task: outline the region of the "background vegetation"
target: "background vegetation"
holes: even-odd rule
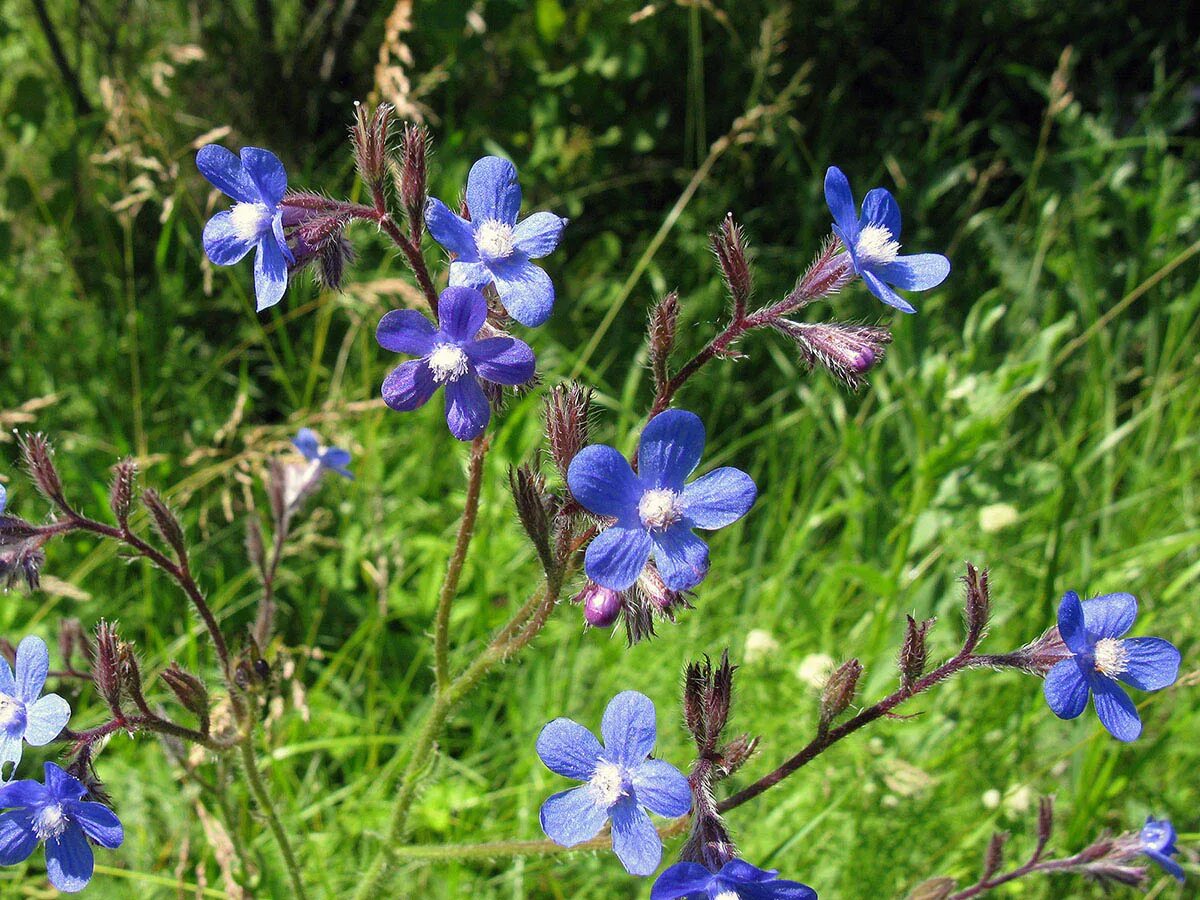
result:
[[[681,665],[727,646],[742,664],[734,727],[763,737],[753,777],[803,742],[815,724],[814,655],[862,657],[868,697],[890,691],[903,613],[941,616],[935,648],[955,646],[963,559],[991,566],[997,612],[989,646],[1007,650],[1042,633],[1063,591],[1133,590],[1143,603],[1139,631],[1178,640],[1186,673],[1176,688],[1144,699],[1145,737],[1128,748],[1109,739],[1091,714],[1067,724],[1050,715],[1035,679],[974,672],[918,702],[919,719],[881,723],[730,818],[746,857],[840,898],[895,897],[929,874],[973,875],[992,829],[1011,829],[1016,849],[1031,843],[1036,795],[1058,795],[1061,850],[1164,813],[1196,840],[1200,715],[1195,709],[1200,470],[1198,37],[1169,4],[1063,3],[686,2],[445,0],[393,5],[299,0],[53,2],[46,5],[60,48],[51,49],[34,3],[0,0],[0,471],[17,513],[38,517],[45,507],[15,470],[14,426],[49,432],[74,496],[103,510],[108,465],[132,453],[182,510],[203,556],[203,582],[231,626],[248,621],[256,586],[242,549],[244,509],[264,503],[252,480],[302,422],[355,452],[356,483],[327,484],[287,563],[267,771],[318,894],[338,897],[355,881],[384,825],[407,725],[429,697],[427,632],[461,496],[463,450],[448,439],[437,408],[396,416],[374,400],[391,360],[371,336],[382,311],[406,303],[401,262],[367,229],[354,233],[361,257],[346,294],[323,293],[302,276],[275,311],[253,314],[249,268],[210,269],[199,236],[214,199],[191,162],[202,137],[277,151],[295,184],[346,194],[358,190],[344,137],[353,102],[386,81],[385,95],[428,120],[436,140],[433,193],[452,200],[477,155],[504,151],[519,164],[528,204],[572,217],[564,246],[549,263],[561,296],[552,323],[531,336],[547,381],[581,373],[600,389],[598,438],[627,443],[650,394],[641,332],[648,304],[674,286],[685,300],[685,350],[699,346],[723,304],[705,235],[732,209],[756,244],[758,291],[764,299],[784,293],[829,229],[820,178],[836,162],[860,190],[883,183],[901,200],[910,249],[946,250],[955,271],[896,326],[894,351],[859,397],[801,370],[781,340],[752,337],[745,361],[712,366],[680,399],[705,415],[713,464],[734,463],[754,474],[763,496],[752,516],[714,537],[714,571],[681,623],[633,650],[604,633],[582,633],[578,610],[564,606],[543,636],[454,719],[434,781],[421,798],[415,840],[435,843],[538,836],[538,804],[562,785],[533,755],[537,729],[560,713],[594,725],[612,693],[634,687],[659,703],[662,755],[683,765],[691,752],[676,713]],[[153,741],[116,737],[99,761],[129,835],[92,887],[93,896],[224,894],[221,857],[204,838],[209,811]],[[212,668],[182,600],[165,580],[85,540],[53,546],[45,591],[0,599],[0,634],[51,633],[60,617],[117,618],[152,671],[172,660]],[[459,647],[476,646],[532,585],[537,565],[518,533],[502,472],[539,446],[539,400],[531,396],[502,416],[477,546],[453,620]],[[396,896],[602,898],[646,895],[608,855],[406,868]],[[874,321],[887,313],[858,285],[837,298],[837,314]],[[277,873],[268,833],[248,815],[228,827]],[[1078,880],[1038,881],[1012,888],[1012,897],[1091,896]],[[0,894],[36,891],[38,880],[0,871]],[[78,724],[101,716],[91,695],[74,698]],[[1184,896],[1162,879],[1156,896]]]

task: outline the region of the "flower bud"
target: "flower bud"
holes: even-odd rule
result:
[[[147,489],[142,494],[142,502],[151,515],[155,529],[166,544],[170,546],[181,559],[186,556],[186,547],[183,528],[178,519],[155,490]]]
[[[387,141],[392,109],[389,104],[381,103],[375,109],[373,115],[369,115],[365,104],[355,103],[356,120],[352,130],[352,140],[356,165],[363,181],[371,190],[373,195],[380,195],[387,176]]]
[[[736,321],[744,315],[753,289],[751,270],[747,258],[747,245],[742,227],[733,220],[732,213],[728,213],[722,223],[720,230],[710,238],[712,248],[719,262],[732,304],[732,315]]]
[[[733,775],[750,757],[756,750],[760,739],[743,733],[720,749],[720,759],[718,771],[714,773],[717,779],[722,779]]]
[[[588,626],[598,628],[611,626],[617,619],[621,611],[622,603],[621,593],[595,583],[589,580],[583,589],[575,597],[573,602],[582,603],[585,621]]]
[[[855,658],[842,664],[829,676],[823,691],[819,707],[819,727],[821,731],[826,730],[830,724],[850,706],[856,693],[858,682],[863,670],[861,663]]]
[[[992,837],[986,850],[981,880],[987,880],[998,871],[1003,862],[1004,847],[1010,835],[1005,832],[995,832]]]
[[[852,390],[859,390],[866,382],[866,374],[884,358],[887,346],[893,338],[886,328],[835,323],[797,323],[782,318],[771,323],[774,327],[794,340],[798,348],[801,362],[810,370],[819,365]]]
[[[411,238],[419,245],[422,231],[424,227],[424,212],[427,190],[427,172],[426,163],[430,138],[427,130],[422,125],[409,123],[405,126],[401,150],[400,189],[402,202],[409,220]]]
[[[927,632],[936,620],[932,618],[926,619],[918,623],[910,614],[907,618],[906,634],[899,656],[899,666],[901,677],[901,686],[906,690],[911,689],[924,672],[927,661]]]
[[[668,381],[668,361],[674,345],[680,313],[680,305],[677,292],[672,291],[654,306],[650,315],[648,328],[649,338],[649,351],[652,371],[654,375],[656,388],[661,389]]]
[[[53,460],[53,451],[45,436],[39,433],[26,433],[20,437],[19,442],[25,464],[40,493],[62,510],[70,510],[64,495],[62,483]]]
[[[198,716],[207,729],[209,699],[207,688],[201,680],[180,667],[177,662],[172,662],[170,667],[161,672],[160,676],[187,710]]]
[[[564,481],[571,461],[588,444],[589,419],[591,408],[591,390],[574,382],[552,388],[546,397],[545,421],[548,440],[552,457]]]
[[[537,550],[544,567],[551,568],[554,564],[549,544],[550,528],[549,517],[545,502],[546,492],[545,479],[530,466],[524,465],[509,469],[509,482],[520,521]]]
[[[136,462],[130,457],[117,463],[114,467],[109,499],[110,507],[118,523],[125,526],[131,509],[136,479],[138,471]]]
[[[120,663],[120,639],[111,623],[101,619],[97,626],[96,639],[96,657],[93,669],[93,679],[98,691],[116,718],[123,718],[121,707],[122,683],[122,671]]]
[[[987,569],[979,570],[968,561],[964,582],[966,586],[965,617],[967,632],[966,650],[970,651],[979,643],[986,629],[990,616],[990,601]]]

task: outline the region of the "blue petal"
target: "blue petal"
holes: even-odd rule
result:
[[[740,883],[737,888],[737,895],[740,900],[817,900],[817,893],[807,885],[792,881],[772,880],[758,883]]]
[[[256,256],[254,277],[257,309],[260,312],[277,304],[282,298],[287,286],[288,263],[274,236],[269,234],[259,242]]]
[[[322,466],[331,470],[337,471],[341,474],[349,476],[351,474],[345,471],[346,466],[348,466],[352,459],[350,452],[344,449],[335,447],[330,447],[321,454],[320,461]]]
[[[608,811],[595,803],[590,787],[585,785],[555,794],[546,800],[540,809],[540,820],[543,831],[552,841],[566,847],[571,847],[595,837],[603,826],[608,817]]]
[[[662,841],[648,815],[631,797],[624,797],[611,809],[612,823],[612,846],[619,859],[630,874],[638,876],[649,876],[657,869],[662,857]]]
[[[1137,710],[1130,698],[1116,681],[1102,676],[1097,676],[1092,680],[1093,701],[1097,714],[1105,728],[1116,738],[1124,743],[1136,740],[1141,734],[1142,726]]]
[[[25,739],[31,746],[44,746],[56,738],[63,730],[71,716],[71,710],[67,700],[56,694],[47,694],[26,708],[26,718]]]
[[[436,328],[426,317],[416,310],[406,309],[391,311],[384,315],[377,328],[376,340],[383,348],[393,352],[425,356],[432,350],[435,342]]]
[[[87,792],[87,788],[76,778],[68,773],[54,762],[48,761],[44,763],[44,783],[47,794],[58,802],[81,799]]]
[[[16,679],[17,695],[25,704],[32,704],[40,695],[48,673],[49,665],[48,645],[39,637],[31,635],[24,638],[18,646],[16,657]]]
[[[247,240],[238,235],[234,227],[231,211],[223,211],[216,214],[207,222],[203,231],[202,241],[206,255],[214,264],[224,266],[232,265],[240,261],[257,243],[256,239]]]
[[[123,827],[112,810],[100,803],[74,801],[66,804],[65,810],[72,820],[76,821],[90,838],[108,849],[115,849],[123,843],[124,837]]]
[[[1122,640],[1122,646],[1128,655],[1126,671],[1120,676],[1120,680],[1140,690],[1153,691],[1167,687],[1176,681],[1181,660],[1180,652],[1174,645],[1164,639],[1148,637]]]
[[[489,155],[475,162],[468,175],[466,198],[472,222],[477,225],[489,220],[497,221],[510,225],[515,225],[521,203],[522,195],[515,166],[507,160]]]
[[[464,261],[477,261],[479,257],[472,225],[449,209],[443,202],[435,198],[429,198],[425,208],[425,218],[426,226],[431,234],[442,247]]]
[[[3,485],[0,485],[0,514],[2,514],[6,506],[7,494],[6,490]]]
[[[642,487],[625,457],[611,446],[597,444],[586,447],[575,456],[568,469],[567,479],[572,495],[584,508],[597,515],[614,517],[621,521],[636,522],[638,505],[642,495]]]
[[[0,809],[21,809],[39,807],[48,802],[52,802],[54,798],[48,796],[44,786],[33,780],[20,780],[0,785]]]
[[[635,583],[649,558],[652,547],[650,536],[644,529],[614,525],[602,532],[589,543],[585,556],[585,571],[589,578],[602,586],[618,591],[627,589]]]
[[[470,343],[463,348],[482,377],[493,382],[506,385],[520,385],[528,382],[535,376],[535,357],[531,348],[522,341],[511,337],[496,337]]]
[[[873,272],[862,268],[859,273],[869,290],[880,300],[886,304],[906,313],[912,314],[916,312],[914,307],[898,295]]]
[[[489,267],[498,295],[507,312],[518,322],[527,327],[541,326],[549,317],[552,311],[555,298],[554,286],[548,274],[538,266],[521,257],[513,257],[508,259],[492,262]]]
[[[703,453],[706,438],[704,425],[694,413],[680,409],[669,409],[655,416],[646,426],[641,435],[638,455],[639,473],[648,487],[682,490],[686,479],[696,469]]]
[[[1044,694],[1048,704],[1056,716],[1063,719],[1072,719],[1078,717],[1086,707],[1089,693],[1088,684],[1077,662],[1073,658],[1058,662],[1049,672],[1044,683]]]
[[[279,249],[289,266],[293,265],[297,262],[295,256],[288,244],[283,225],[283,211],[279,210],[272,218],[272,231]]]
[[[287,189],[287,177],[285,169],[276,155],[266,149],[246,147],[241,150],[241,161],[246,173],[256,186],[263,202],[273,208],[278,206]]]
[[[450,269],[449,285],[453,287],[468,287],[480,289],[494,282],[492,273],[485,264],[479,261],[470,261],[456,260],[451,262]]]
[[[1084,624],[1089,634],[1093,639],[1104,638],[1118,638],[1125,634],[1133,625],[1137,614],[1137,601],[1133,595],[1126,593],[1115,593],[1097,597],[1083,602],[1082,607]]]
[[[242,161],[230,151],[223,147],[209,144],[199,150],[196,159],[197,168],[208,181],[228,196],[239,202],[258,202],[262,199],[258,189],[244,168]]]
[[[1179,863],[1168,856],[1157,851],[1151,850],[1146,850],[1145,855],[1158,864],[1165,872],[1181,882],[1185,881],[1185,874],[1183,869]]]
[[[590,730],[568,718],[558,718],[547,724],[537,738],[536,751],[542,762],[554,773],[585,782],[591,777],[602,752],[602,747]]]
[[[1062,598],[1057,614],[1057,624],[1060,636],[1068,648],[1075,654],[1087,654],[1091,652],[1091,642],[1088,637],[1084,622],[1084,612],[1077,593],[1069,590]]]
[[[870,225],[882,225],[898,240],[901,233],[901,216],[899,207],[890,192],[883,188],[877,188],[868,192],[863,201],[862,212],[859,222],[860,228]]]
[[[706,898],[708,885],[713,879],[713,875],[702,865],[692,862],[681,862],[668,867],[656,880],[651,891],[650,900],[692,900],[693,897]]]
[[[656,742],[656,714],[653,702],[646,696],[636,691],[623,691],[615,696],[608,704],[603,715],[601,729],[606,759],[626,769],[632,770],[645,762]]]
[[[568,220],[548,212],[539,212],[531,215],[517,225],[513,231],[514,245],[516,249],[530,259],[537,259],[548,255],[557,248]]]
[[[24,748],[24,730],[20,722],[16,721],[8,727],[13,730],[0,731],[0,784],[4,784],[5,779],[13,777],[23,756]],[[20,805],[18,804],[0,804],[0,808],[7,806]],[[11,768],[7,765],[11,763]]]
[[[632,785],[639,803],[659,815],[666,817],[679,817],[688,813],[692,804],[692,794],[688,779],[673,766],[663,760],[649,759],[631,770]]]
[[[392,371],[384,380],[381,392],[386,405],[397,411],[405,412],[414,410],[424,405],[430,398],[438,386],[430,368],[425,360],[414,360],[403,363]]]
[[[749,475],[735,468],[723,467],[708,473],[685,487],[682,494],[685,514],[694,526],[710,530],[724,527],[743,517],[755,502],[758,490]]]
[[[449,287],[440,294],[438,306],[439,328],[440,332],[455,342],[465,342],[473,340],[483,326],[487,316],[487,303],[480,291],[466,287]]]
[[[490,420],[491,411],[487,398],[475,377],[469,374],[445,385],[446,399],[445,403],[446,419],[449,429],[456,438],[462,441],[472,440],[482,434]]]
[[[46,843],[46,864],[48,878],[53,886],[64,893],[73,893],[83,890],[91,879],[94,868],[94,858],[92,850],[81,827],[72,825],[56,838],[49,839]]]
[[[307,459],[312,460],[316,460],[319,454],[320,442],[315,432],[306,427],[300,429],[295,437],[292,441],[293,446]]]
[[[763,870],[743,860],[734,859],[728,862],[721,868],[719,875],[723,878],[742,884],[748,884],[775,881],[778,874],[777,870]]]
[[[0,655],[0,693],[4,693],[10,696],[17,696],[18,690],[12,672],[6,659]]]
[[[680,523],[662,532],[656,532],[651,535],[654,546],[654,558],[664,582],[671,590],[678,591],[690,590],[703,581],[707,574],[709,566],[709,550],[704,541],[689,530],[684,524]]]
[[[39,843],[34,831],[31,815],[24,809],[18,809],[0,814],[0,866],[11,866],[19,864],[28,858]]]
[[[921,291],[933,288],[942,283],[950,272],[950,264],[947,258],[939,254],[928,253],[902,256],[878,269],[879,276],[886,282],[904,290]]]
[[[858,216],[848,179],[842,171],[836,167],[830,167],[827,171],[824,183],[825,198],[835,223],[849,239],[851,245],[858,237]]]

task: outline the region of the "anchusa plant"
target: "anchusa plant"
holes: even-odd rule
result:
[[[728,815],[777,787],[843,740],[882,720],[907,720],[911,701],[970,671],[1039,676],[1053,714],[1075,719],[1092,699],[1103,727],[1122,742],[1139,737],[1142,721],[1121,683],[1147,692],[1167,688],[1179,676],[1180,652],[1165,639],[1128,636],[1138,608],[1130,593],[1063,597],[1056,625],[1009,653],[980,653],[993,611],[987,570],[966,566],[962,642],[949,660],[935,662],[928,642],[935,620],[905,617],[892,688],[875,699],[863,696],[864,663],[852,656],[833,668],[812,711],[813,731],[796,749],[781,750],[794,736],[733,731],[735,672],[728,653],[698,656],[684,667],[679,714],[693,747],[682,757],[649,696],[625,689],[607,703],[596,735],[553,710],[531,749],[553,774],[578,783],[545,798],[538,817],[546,839],[429,846],[410,842],[414,803],[442,749],[439,738],[464,701],[509,660],[529,649],[568,596],[592,630],[623,625],[629,645],[654,637],[656,626],[690,615],[720,615],[704,598],[710,582],[731,574],[713,570],[707,538],[736,544],[737,523],[764,501],[753,476],[735,464],[702,470],[707,434],[702,395],[679,399],[697,373],[750,352],[743,339],[761,330],[785,337],[806,370],[820,369],[854,391],[885,361],[891,323],[859,321],[867,312],[837,297],[857,281],[891,308],[915,312],[897,291],[931,290],[947,278],[951,264],[939,253],[900,254],[901,214],[896,199],[884,188],[869,190],[858,208],[843,171],[830,166],[823,181],[833,229],[784,297],[756,302],[749,238],[730,214],[710,238],[729,304],[725,316],[690,353],[682,345],[688,302],[672,291],[650,308],[645,341],[651,378],[635,452],[624,453],[634,435],[601,429],[588,386],[570,381],[545,388],[546,469],[531,461],[508,469],[513,505],[541,569],[537,584],[485,644],[454,647],[450,620],[474,534],[493,435],[503,424],[505,389],[537,390],[534,332],[563,300],[543,263],[569,234],[566,219],[545,210],[523,217],[517,167],[497,155],[475,161],[456,209],[427,194],[429,135],[418,125],[397,126],[391,108],[358,106],[351,136],[367,203],[291,187],[280,160],[267,149],[204,146],[195,159],[201,175],[234,202],[205,225],[202,243],[211,262],[231,266],[254,251],[253,284],[259,311],[279,302],[297,273],[310,268],[325,286],[340,286],[355,255],[350,226],[365,222],[398,252],[413,274],[422,307],[390,310],[376,324],[381,349],[406,356],[378,385],[385,405],[412,414],[442,389],[449,436],[440,458],[467,441],[465,503],[433,614],[430,701],[409,724],[398,777],[377,786],[392,804],[387,828],[363,836],[367,863],[353,890],[356,900],[399,895],[396,861],[502,858],[611,848],[631,880],[621,895],[670,900],[812,900],[821,888],[805,883],[801,865],[785,859],[786,878],[743,857]],[[64,765],[45,761],[44,781],[11,781],[0,789],[0,865],[23,864],[44,842],[47,878],[62,891],[79,890],[93,875],[92,845],[119,847],[121,785],[105,787],[95,772],[111,734],[150,732],[233,828],[240,796],[226,761],[240,762],[243,786],[275,843],[288,886],[235,845],[228,867],[265,894],[306,897],[304,831],[282,820],[261,777],[257,743],[274,694],[286,635],[278,634],[276,585],[287,542],[312,496],[334,481],[353,491],[352,455],[305,427],[270,461],[262,481],[263,512],[249,490],[244,543],[259,589],[252,622],[211,606],[181,518],[158,491],[141,487],[133,460],[113,468],[107,522],[87,516],[67,495],[45,437],[26,434],[20,447],[32,480],[53,511],[43,523],[14,515],[0,487],[0,582],[37,589],[47,543],[66,534],[109,541],[166,575],[197,615],[212,652],[198,673],[173,662],[150,679],[132,644],[104,619],[91,631],[70,620],[60,630],[61,669],[51,673],[47,646],[28,635],[0,668],[0,772],[8,780],[32,747],[54,746]],[[914,898],[970,898],[1038,873],[1073,873],[1111,884],[1146,884],[1148,860],[1182,879],[1175,829],[1165,818],[1061,856],[1049,852],[1054,813],[1048,798],[1039,805],[1036,846],[1025,862],[1005,868],[1005,834],[992,839],[978,880],[940,875],[916,887]],[[63,680],[91,690],[106,713],[97,724],[70,727],[68,703],[51,689]],[[426,232],[449,254],[445,288],[427,263]],[[151,683],[172,702],[149,699]],[[754,773],[758,753],[775,759]]]

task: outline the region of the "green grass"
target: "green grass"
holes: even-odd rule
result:
[[[727,648],[741,666],[732,729],[761,736],[761,750],[736,781],[743,785],[804,744],[815,726],[816,694],[796,673],[811,654],[863,660],[865,699],[891,691],[904,613],[938,617],[933,655],[950,655],[959,636],[962,560],[990,566],[996,614],[985,650],[1011,650],[1049,627],[1062,591],[1133,590],[1143,604],[1137,632],[1173,637],[1185,655],[1181,685],[1141,699],[1146,735],[1131,747],[1111,741],[1091,714],[1067,724],[1049,714],[1036,678],[971,672],[910,705],[916,720],[880,722],[728,818],[745,857],[842,899],[896,896],[935,873],[972,880],[992,830],[1011,830],[1014,858],[1033,842],[1035,813],[985,805],[985,793],[1057,795],[1060,851],[1166,813],[1190,842],[1199,832],[1195,701],[1200,535],[1200,306],[1194,41],[1175,23],[1105,17],[1074,22],[1064,9],[995,7],[982,23],[948,3],[909,22],[875,21],[854,3],[795,10],[770,61],[753,57],[767,3],[746,5],[726,20],[672,5],[632,26],[635,4],[484,4],[491,30],[464,37],[459,4],[419,4],[418,70],[445,63],[451,78],[427,100],[439,114],[433,192],[451,200],[474,156],[500,146],[520,163],[529,204],[563,210],[575,220],[550,268],[561,290],[553,323],[529,336],[550,384],[580,370],[599,391],[595,438],[628,446],[650,393],[640,330],[650,302],[674,286],[684,299],[683,351],[697,349],[721,315],[721,289],[704,238],[728,208],[748,224],[763,301],[788,289],[829,224],[819,187],[827,163],[845,167],[857,189],[883,182],[898,194],[909,249],[948,249],[955,272],[912,316],[893,319],[897,342],[867,391],[851,397],[820,375],[803,375],[782,340],[757,334],[742,345],[749,359],[709,367],[678,401],[704,414],[711,441],[705,465],[735,464],[755,476],[762,498],[747,520],[712,537],[713,573],[680,623],[639,647],[581,628],[579,610],[564,604],[532,649],[492,679],[452,718],[439,763],[416,807],[415,842],[537,838],[539,802],[564,784],[539,764],[532,748],[541,724],[561,714],[593,726],[614,692],[636,688],[659,704],[661,756],[683,765],[691,759],[678,711],[680,672],[686,661]],[[202,270],[199,240],[208,193],[190,166],[189,141],[213,125],[238,124],[232,142],[276,146],[299,185],[356,191],[340,138],[349,99],[330,86],[318,106],[337,126],[290,135],[255,131],[253,85],[226,95],[205,88],[227,68],[219,57],[178,70],[169,97],[151,91],[149,69],[167,43],[190,40],[182,4],[161,4],[146,35],[120,33],[116,53],[85,45],[83,86],[97,99],[99,73],[123,76],[134,99],[119,135],[178,174],[158,178],[136,217],[111,210],[141,171],[133,160],[105,163],[104,114],[76,120],[23,5],[4,2],[0,43],[4,136],[0,151],[0,422],[50,433],[72,496],[101,513],[108,465],[127,452],[142,457],[147,482],[170,490],[201,558],[200,578],[233,635],[251,619],[256,585],[242,550],[242,516],[267,502],[253,482],[300,422],[355,451],[355,483],[327,483],[284,563],[281,660],[295,663],[264,745],[265,770],[317,896],[344,896],[384,832],[405,742],[429,700],[432,612],[461,505],[465,450],[448,439],[436,407],[401,417],[372,402],[391,361],[371,337],[381,312],[403,301],[359,286],[404,273],[369,230],[353,232],[362,256],[347,294],[326,294],[301,277],[275,312],[251,313],[249,268]],[[0,603],[0,635],[52,634],[60,617],[117,618],[151,672],[173,660],[215,676],[196,621],[168,580],[84,539],[53,545],[46,571],[65,585]],[[115,737],[97,762],[129,834],[93,885],[92,896],[175,896],[177,882],[223,890],[217,859],[196,819],[197,794],[150,738]],[[456,661],[465,661],[536,584],[537,565],[507,498],[505,468],[540,452],[539,398],[514,402],[499,419],[475,546],[452,617]],[[457,865],[405,865],[392,897],[601,898],[646,895],[607,853]],[[750,103],[772,102],[807,61],[811,67],[783,111],[722,157],[678,205],[708,147]],[[262,897],[287,895],[270,833],[245,811],[230,826],[263,869]],[[0,474],[20,515],[45,513],[6,443]],[[884,311],[856,284],[814,315],[875,320]],[[1007,897],[1100,896],[1076,878],[1020,882]],[[1048,115],[1051,75],[1067,42],[1075,44],[1063,107]],[[368,79],[382,12],[346,59]],[[102,705],[89,693],[73,698],[77,725],[100,721]],[[746,661],[750,631],[768,631],[779,649]],[[622,304],[590,358],[581,353],[615,302]],[[22,891],[23,871],[0,870],[0,895]],[[962,41],[948,47],[925,34],[963,26]],[[995,505],[1011,508],[1011,524],[989,530]],[[10,414],[42,396],[54,399],[22,418]],[[1158,878],[1156,896],[1187,896]]]

